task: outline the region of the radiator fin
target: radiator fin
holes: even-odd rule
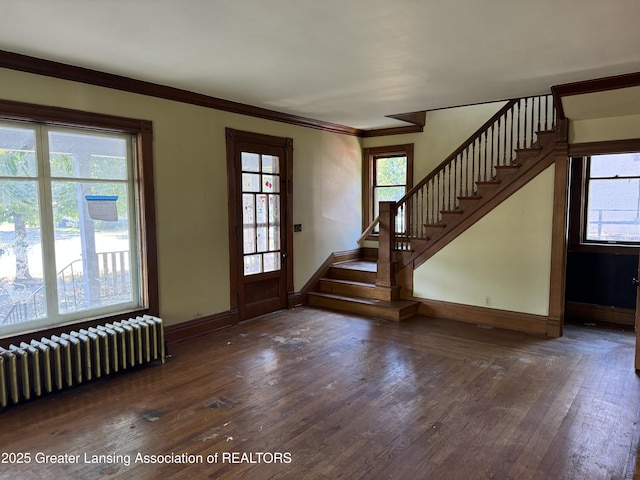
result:
[[[143,316],[55,335],[48,338],[35,339],[5,348],[0,347],[0,408],[38,397],[136,366],[160,360],[163,364],[165,360],[164,327],[160,318],[149,315]]]

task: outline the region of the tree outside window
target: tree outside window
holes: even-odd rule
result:
[[[82,318],[89,312],[93,316],[140,308],[143,300],[139,283],[141,277],[138,241],[140,235],[135,208],[136,182],[132,135],[57,128],[45,125],[8,123],[0,124],[0,333],[10,333]]]

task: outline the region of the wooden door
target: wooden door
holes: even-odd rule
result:
[[[292,139],[255,134],[227,129],[227,149],[229,176],[230,267],[231,273],[231,305],[237,307],[239,321],[286,308],[288,301],[288,293],[292,290],[291,221],[291,183]]]

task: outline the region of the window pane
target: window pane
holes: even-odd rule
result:
[[[260,172],[260,156],[254,153],[242,152],[241,154],[242,170],[249,172]]]
[[[132,284],[130,258],[130,238],[128,216],[127,184],[111,183],[86,183],[57,181],[52,183],[53,212],[55,227],[55,251],[59,309],[62,314],[99,308],[132,301]]]
[[[280,195],[269,195],[269,250],[273,251],[276,250],[280,250]]]
[[[374,200],[376,207],[376,212],[378,207],[378,203],[381,201],[397,201],[403,197],[405,193],[405,187],[379,187],[374,189]]]
[[[270,173],[275,174],[279,173],[279,157],[275,156],[267,155],[262,155],[262,169],[263,173]]]
[[[376,159],[376,185],[379,186],[402,185],[406,185],[406,157],[385,158],[380,158]]]
[[[587,215],[587,230],[586,239],[591,241],[618,242],[640,242],[640,179],[620,179],[602,180],[594,179],[589,181],[589,191]]]
[[[31,129],[0,127],[0,176],[7,177],[35,177],[37,173],[35,149],[35,131]]]
[[[141,305],[140,264],[136,215],[134,163],[131,135],[47,126],[33,123],[6,123],[0,126],[0,333],[15,333],[89,318],[84,312],[91,311],[91,317],[128,311]]]
[[[276,271],[280,270],[280,255],[277,251],[273,253],[264,253],[264,272]]]
[[[267,251],[267,224],[268,220],[267,201],[267,195],[261,194],[256,196],[256,222],[257,226],[256,230],[257,246],[257,251],[262,252]]]
[[[247,275],[262,273],[262,254],[257,254],[255,255],[246,255],[244,258],[244,274]]]
[[[243,181],[242,190],[244,192],[260,192],[260,175],[256,174],[248,173],[242,173],[242,183]]]
[[[640,153],[631,153],[627,154],[601,155],[591,156],[590,165],[590,178],[606,177],[640,177]]]
[[[268,175],[262,175],[262,191],[271,193],[272,192],[276,192],[276,193],[280,191],[279,184],[280,180],[278,176]]]
[[[374,189],[374,218],[379,215],[379,201],[397,201],[404,196],[405,192],[405,187],[380,187]],[[378,233],[379,229],[377,225],[374,231]]]
[[[50,152],[49,159],[52,177],[66,177],[123,180],[127,180],[127,141],[123,138],[95,135],[59,132],[49,132],[49,148]]]
[[[243,253],[255,253],[256,249],[255,224],[255,196],[252,194],[243,194]]]
[[[38,193],[36,181],[19,181],[5,180],[0,182],[0,242],[0,325],[8,325],[26,322],[47,317],[44,280]]]

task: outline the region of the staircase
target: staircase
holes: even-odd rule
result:
[[[510,100],[466,141],[429,174],[397,202],[379,202],[379,246],[376,260],[361,258],[356,261],[335,262],[308,295],[309,303],[313,306],[337,309],[399,321],[417,313],[418,302],[401,298],[401,288],[397,283],[397,278],[407,278],[420,265],[553,163],[557,136],[564,139],[565,131],[560,135],[556,134],[555,111],[552,97],[549,95]]]
[[[455,207],[449,210],[441,210],[437,221],[423,224],[423,236],[412,238],[408,247],[396,250],[396,272],[410,265],[414,270],[445,246],[523,186],[553,164],[554,158],[553,154],[556,143],[556,130],[538,131],[535,143],[528,148],[522,148],[515,151],[515,158],[507,164],[494,167],[494,174],[490,179],[476,182],[473,195],[458,197]]]
[[[400,299],[400,286],[386,287],[376,286],[377,264],[375,259],[360,258],[356,260],[341,261],[333,264],[328,270],[325,276],[320,279],[316,292],[309,292],[308,301],[311,306],[321,307],[350,312],[395,321],[404,320],[417,314],[419,302]]]

